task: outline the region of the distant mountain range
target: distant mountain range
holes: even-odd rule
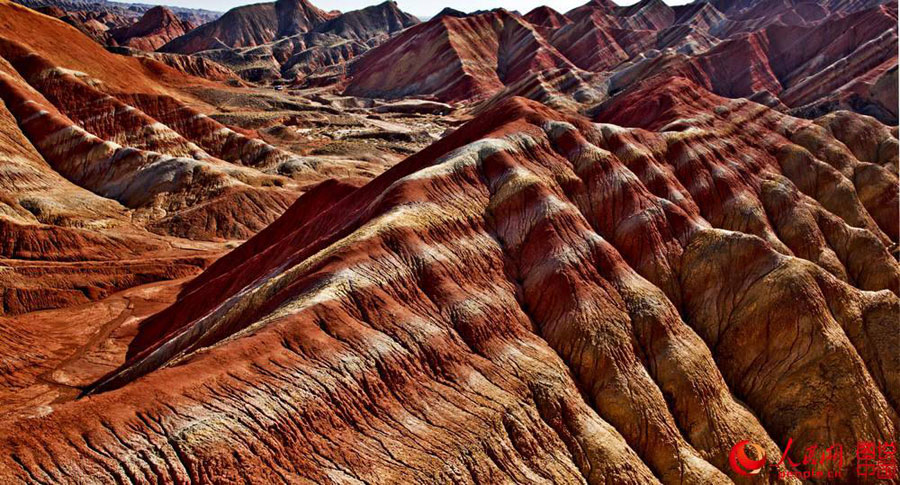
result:
[[[17,0],[17,3],[33,8],[48,7],[58,7],[68,11],[108,12],[128,18],[137,19],[147,11],[157,6],[151,4],[116,2],[105,0]],[[194,9],[168,5],[167,8],[184,20],[199,25],[214,20],[223,14],[221,12],[199,9]]]

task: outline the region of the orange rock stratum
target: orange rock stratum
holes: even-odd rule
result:
[[[468,14],[449,9],[422,24],[390,2],[355,13],[325,12],[302,0],[245,7],[198,28],[162,8],[115,32],[138,50],[180,44],[188,54],[114,52],[61,20],[0,0],[0,483],[454,483],[725,484],[876,483],[860,475],[859,443],[894,444],[900,435],[900,211],[896,115],[897,1],[821,0],[817,2],[716,0],[675,7],[649,0],[627,7],[597,0],[564,14],[545,6],[523,15],[502,9]],[[208,59],[210,44],[221,58],[290,52],[291,64],[321,85],[253,82]],[[841,446],[841,458],[810,466],[808,450]],[[761,473],[735,461],[735,445],[747,440]],[[351,56],[328,60],[336,38],[363,46]],[[308,62],[329,64],[329,76],[317,77]],[[74,7],[60,0],[56,18]]]

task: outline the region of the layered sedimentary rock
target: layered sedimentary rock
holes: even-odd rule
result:
[[[132,3],[103,0],[19,0],[15,3],[37,9],[42,8],[51,8],[66,12],[79,13],[91,13],[127,19],[130,23],[134,23],[147,11],[153,9],[154,5],[139,3]],[[171,5],[166,7],[173,12],[180,18],[195,25],[200,25],[218,18],[222,12],[199,9],[195,9]]]
[[[214,81],[229,82],[240,84],[240,78],[235,72],[221,64],[207,58],[198,55],[182,54],[174,54],[158,52],[150,52],[124,47],[108,47],[110,51],[118,54],[151,59],[186,74]]]
[[[852,12],[862,10],[885,3],[883,0],[828,0],[817,2],[786,2],[779,0],[752,1],[748,0],[711,0],[711,4],[720,10],[727,13],[737,19],[746,20],[752,20],[769,17],[786,24],[799,25],[813,23],[825,17],[828,13],[836,11],[845,12]]]
[[[890,252],[897,239],[897,138],[876,121],[847,112],[808,122],[749,101],[718,98],[684,78],[663,78],[633,88],[596,116],[599,124],[519,98],[506,100],[363,187],[329,183],[302,196],[284,217],[187,284],[173,304],[138,325],[126,350],[119,339],[104,362],[124,362],[103,376],[109,365],[79,374],[88,396],[39,412],[49,395],[9,405],[9,414],[35,417],[9,420],[0,433],[6,455],[0,456],[0,474],[9,479],[56,480],[60,478],[210,480],[410,481],[605,483],[722,483],[742,479],[728,464],[728,453],[738,438],[759,443],[776,462],[790,437],[792,460],[800,462],[806,445],[890,440],[897,433],[900,266]],[[57,367],[52,352],[42,361],[59,380],[86,364]]]
[[[269,26],[260,30],[259,26],[248,24],[244,30],[260,34],[250,41],[222,41],[218,35],[207,35],[199,29],[164,46],[161,50],[173,52],[197,52],[200,56],[225,65],[249,82],[269,82],[284,78],[298,83],[317,83],[313,78],[328,79],[329,84],[342,81],[348,63],[391,35],[419,22],[416,18],[400,10],[394,2],[388,2],[341,14],[327,14],[306,3],[294,5],[287,1],[277,12],[270,4],[254,6],[259,12],[272,10],[261,24]],[[228,12],[218,26],[208,26],[207,30],[222,29],[236,13]]]
[[[521,16],[502,9],[464,17],[442,16],[407,30],[369,52],[351,67],[352,77],[345,93],[361,96],[394,98],[410,95],[431,95],[445,101],[454,101],[480,99],[495,93],[509,83],[513,83],[535,72],[561,67],[574,68],[573,64],[553,47]]]
[[[625,8],[607,2],[590,2],[563,15],[542,7],[521,17],[503,12],[441,15],[367,53],[350,67],[346,94],[387,97],[430,95],[446,101],[468,102],[492,95],[522,95],[557,105],[594,103],[596,94],[584,95],[589,90],[611,96],[630,83],[660,73],[677,73],[722,96],[750,98],[786,112],[812,117],[843,108],[874,116],[886,123],[897,124],[892,101],[897,59],[897,2],[829,2],[792,9],[777,2],[761,2],[751,7],[738,4],[697,2],[673,8],[658,0],[646,0]],[[418,72],[415,66],[440,58],[442,69]],[[527,62],[527,71],[507,74],[505,63]],[[528,48],[511,47],[513,39]],[[394,72],[389,66],[408,66]]]
[[[552,31],[572,22],[572,21],[560,13],[550,7],[542,6],[543,7],[538,7],[525,14],[524,18],[534,26],[544,28]]]
[[[614,11],[615,15],[619,18],[617,23],[621,27],[633,30],[650,30],[657,31],[672,25],[675,19],[675,11],[662,0],[642,0],[639,2],[627,7],[617,7]]]
[[[306,0],[277,0],[274,4],[278,25],[277,26],[276,37],[285,37],[311,31],[312,29],[326,21],[331,15],[324,11],[316,7]]]
[[[784,456],[802,464],[808,447],[842,445],[845,456],[822,466],[853,477],[857,443],[896,441],[900,407],[900,208],[897,128],[883,124],[897,114],[896,4],[861,0],[802,2],[726,0],[675,7],[649,0],[626,7],[596,0],[563,15],[545,8],[522,15],[499,10],[467,14],[450,10],[421,25],[389,3],[335,17],[298,1],[250,6],[184,43],[205,49],[196,56],[165,53],[114,55],[64,24],[0,0],[0,380],[0,483],[102,483],[798,483],[773,468],[747,478],[728,462],[735,443],[749,439],[773,465]],[[272,143],[279,134],[303,155],[314,151],[305,138],[316,122],[332,139],[361,144],[366,161],[298,155]],[[381,136],[437,140],[375,177],[394,161],[367,143]],[[288,89],[228,87],[213,81],[219,68],[210,59],[231,65],[243,78],[296,79]],[[436,130],[416,134],[400,117],[443,120]],[[338,84],[303,97],[295,93],[321,82]],[[347,94],[385,98],[424,97],[389,101],[333,94],[345,84]],[[226,99],[222,112],[212,112],[212,99]]]
[[[625,43],[625,47],[619,45],[611,30],[607,28],[606,20],[598,15],[586,15],[577,22],[566,25],[550,33],[549,41],[577,66],[583,69],[593,71],[603,71],[616,66],[629,59],[632,55],[624,49],[631,43]]]
[[[221,247],[188,241],[176,241],[147,231],[143,217],[127,206],[139,206],[132,195],[167,192],[164,167],[173,168],[176,163],[140,150],[118,148],[115,142],[102,140],[68,118],[60,109],[87,116],[82,120],[87,124],[91,110],[123,109],[106,94],[101,95],[85,84],[86,74],[51,65],[30,48],[52,51],[59,63],[84,56],[81,64],[96,72],[115,72],[130,77],[136,89],[151,87],[136,61],[123,63],[69,26],[3,2],[0,18],[0,119],[0,184],[2,191],[0,258],[3,269],[0,276],[0,314],[13,314],[85,303],[132,286],[195,274],[223,251]],[[99,117],[95,120],[97,132],[114,139],[152,146],[175,149],[179,145],[164,142],[171,134],[149,121],[126,141],[126,129],[113,134],[111,126],[122,118]],[[9,38],[30,30],[44,33],[47,37],[31,38],[29,48]],[[149,166],[126,175],[141,159]],[[33,77],[33,86],[23,76]],[[59,101],[56,106],[48,98]]]
[[[220,85],[182,73],[158,61],[112,54],[68,25],[4,1],[0,5],[0,135],[4,141],[0,149],[0,223],[2,227],[0,313],[13,314],[85,303],[132,286],[196,274],[224,251],[223,240],[246,239],[276,219],[302,192],[326,179],[369,177],[374,164],[367,163],[361,173],[351,160],[308,159],[276,147],[246,133],[226,127],[195,108],[203,104],[187,92],[195,88],[225,89]],[[209,60],[171,62],[184,71],[210,68]]]
[[[130,26],[112,30],[108,32],[118,45],[146,51],[153,51],[175,38],[181,36],[194,29],[194,25],[179,18],[168,7],[153,7],[145,13],[138,22]]]
[[[310,83],[315,78],[338,76],[342,77],[346,71],[346,65],[351,61],[369,50],[369,46],[363,42],[339,40],[329,36],[312,37],[313,42],[300,49],[296,49],[286,61],[279,66],[279,75],[284,78],[293,79],[295,83]],[[329,40],[337,40],[337,42],[329,42]]]
[[[351,11],[337,16],[315,27],[314,31],[322,33],[330,33],[348,39],[366,40],[384,35],[390,35],[420,22],[417,18],[399,9],[396,2],[390,1],[385,2],[358,10]]]
[[[160,64],[109,54],[98,46],[72,38],[65,25],[40,24],[63,38],[27,44],[10,39],[16,34],[11,29],[0,43],[0,53],[8,64],[3,80],[6,87],[1,94],[9,110],[14,114],[22,131],[56,171],[91,191],[141,211],[150,222],[171,219],[180,209],[219,211],[220,204],[204,204],[220,197],[257,200],[253,206],[263,211],[270,203],[283,209],[292,198],[290,189],[298,187],[279,174],[289,174],[303,186],[351,171],[353,167],[327,166],[312,162],[230,129],[179,100],[182,87],[203,84],[198,78],[189,78]],[[30,21],[34,19],[10,5],[11,21]],[[248,216],[270,222],[274,216],[251,211]],[[238,222],[232,230],[247,237],[249,233]],[[90,70],[83,72],[67,69],[66,64]],[[253,223],[250,231],[263,227]]]
[[[132,24],[132,19],[111,12],[83,11],[68,11],[56,6],[43,6],[35,9],[46,15],[57,18],[71,25],[95,41],[103,45],[118,45],[110,34],[110,29],[126,28]]]
[[[274,39],[277,32],[277,19],[273,2],[243,6],[230,10],[214,21],[206,24],[164,45],[160,50],[167,52],[189,54],[205,50],[226,47],[252,46],[266,43]]]
[[[220,18],[171,41],[159,49],[165,52],[188,54],[211,49],[256,46],[271,42],[279,38],[310,31],[314,27],[326,21],[331,16],[304,0],[280,0],[273,3],[263,3],[239,7],[228,11]]]
[[[0,41],[1,54],[14,71],[1,77],[3,101],[17,120],[19,127],[55,171],[77,184],[101,196],[115,200],[132,209],[141,209],[144,217],[155,219],[219,196],[233,197],[240,193],[257,192],[264,198],[275,197],[284,205],[284,198],[262,187],[275,185],[275,178],[214,158],[202,148],[133,106],[99,91],[75,75],[56,68],[45,59],[19,45]]]
[[[20,0],[19,3],[70,24],[102,45],[113,46],[124,45],[145,50],[152,50],[173,38],[182,35],[197,26],[215,19],[221,14],[216,12],[178,7],[163,7],[166,13],[162,16],[159,7],[143,4],[124,4],[120,2],[68,0]],[[126,36],[129,29],[142,22],[143,16],[147,16],[139,29]],[[148,37],[144,40],[136,39],[129,41],[133,37]]]
[[[210,260],[187,251],[171,251],[166,241],[132,223],[124,207],[112,200],[101,197],[70,182],[48,167],[45,161],[18,127],[15,117],[4,105],[0,105],[0,198],[0,226],[3,236],[0,240],[0,263],[5,271],[0,272],[0,316],[83,303],[125,288],[158,280],[193,275]]]
[[[329,77],[331,83],[343,80],[346,65],[391,35],[419,22],[416,18],[400,10],[394,2],[385,2],[365,9],[343,13],[317,25],[311,31],[285,37],[275,41],[241,48],[220,47],[201,51],[199,55],[228,67],[247,81],[256,82],[272,81],[283,78],[292,80],[297,84],[316,81],[306,79],[312,77]]]

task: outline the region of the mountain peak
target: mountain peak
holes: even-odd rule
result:
[[[156,6],[146,11],[137,23],[130,26],[112,30],[110,33],[112,37],[119,45],[147,51],[152,51],[162,46],[171,40],[183,35],[195,28],[193,24],[180,18],[171,10],[163,6]]]
[[[370,6],[363,9],[347,12],[329,20],[315,28],[315,32],[332,33],[347,38],[366,39],[383,34],[392,34],[419,23],[419,19],[399,9],[395,1],[387,1],[380,4]]]
[[[589,5],[607,10],[612,11],[620,6],[612,0],[590,0]]]
[[[466,13],[451,7],[446,7],[433,17],[436,18],[443,16],[460,17],[464,17],[468,15]]]
[[[177,19],[177,16],[170,9],[165,6],[159,5],[160,6],[155,6],[145,12],[141,19]]]
[[[316,7],[306,0],[277,0],[275,3],[275,10],[278,24],[277,37],[284,37],[310,31],[318,25],[328,20],[332,15]]]
[[[554,29],[566,24],[571,23],[571,21],[562,14],[548,6],[540,6],[532,10],[523,16],[530,23],[537,26]]]

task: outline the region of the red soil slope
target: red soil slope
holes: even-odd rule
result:
[[[11,314],[83,303],[129,286],[193,274],[209,262],[194,252],[173,250],[163,238],[149,233],[131,222],[124,207],[114,201],[100,197],[70,182],[49,168],[41,156],[18,128],[15,117],[0,103],[0,186],[4,195],[0,198],[0,263],[5,268],[0,274],[0,315]]]
[[[103,45],[118,45],[110,34],[110,29],[125,28],[133,24],[133,19],[108,11],[95,11],[67,10],[55,5],[35,7],[35,10],[49,16],[57,18],[73,26],[89,37]]]

